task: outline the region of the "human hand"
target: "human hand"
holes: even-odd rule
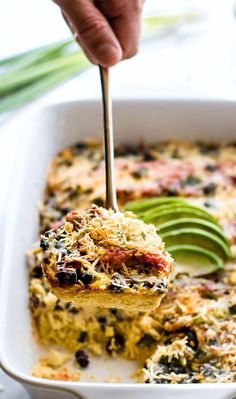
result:
[[[107,67],[113,66],[121,60],[132,57],[137,53],[140,33],[141,17],[142,7],[145,0],[53,0],[59,5],[66,20],[75,37],[91,62]]]

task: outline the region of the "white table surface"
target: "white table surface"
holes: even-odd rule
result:
[[[152,40],[142,45],[139,53],[135,58],[121,63],[112,70],[112,90],[114,98],[129,97],[153,97],[222,98],[236,100],[236,21],[233,16],[233,0],[164,0],[146,0],[146,10],[165,9],[180,9],[184,7],[193,8],[204,11],[205,21],[191,26],[187,25],[181,28],[173,35],[157,40]],[[62,39],[69,36],[69,32],[56,6],[49,0],[0,0],[0,58],[38,46]],[[23,118],[27,121],[27,115],[39,106],[72,100],[95,98],[100,98],[100,88],[97,68],[93,67],[86,72],[53,90],[22,110],[0,117],[0,177],[1,181],[0,204],[0,222],[4,211],[4,204],[7,198],[9,182],[9,173],[12,169],[17,152],[17,144],[20,139],[17,130],[17,118]],[[27,399],[28,395],[21,386],[10,379],[0,371],[0,399]]]

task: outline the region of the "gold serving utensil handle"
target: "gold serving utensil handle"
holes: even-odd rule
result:
[[[118,211],[118,206],[117,201],[115,181],[114,153],[113,123],[112,108],[112,103],[110,95],[109,86],[109,69],[105,67],[99,66],[101,83],[102,92],[103,114],[104,136],[104,149],[105,161],[106,183],[106,209],[113,209],[114,211]]]

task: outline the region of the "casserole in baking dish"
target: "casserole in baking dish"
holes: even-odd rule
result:
[[[1,356],[3,368],[15,378],[24,382],[29,389],[46,389],[50,396],[50,389],[63,390],[67,389],[88,398],[95,394],[102,397],[111,395],[113,385],[100,382],[60,382],[40,380],[30,376],[30,371],[38,355],[38,350],[32,339],[31,334],[29,316],[27,310],[27,271],[24,266],[24,251],[37,237],[37,224],[36,220],[38,199],[42,197],[46,171],[49,159],[64,147],[74,144],[88,136],[95,136],[101,129],[98,103],[86,102],[54,106],[41,111],[36,118],[30,120],[22,139],[25,145],[19,152],[19,170],[14,194],[9,204],[11,212],[7,211],[7,220],[4,250],[4,267],[2,279],[1,298],[4,308],[1,312],[2,321]],[[115,121],[117,142],[127,142],[127,131],[129,131],[129,141],[138,143],[144,136],[146,142],[152,142],[164,139],[210,140],[219,141],[225,140],[232,141],[236,130],[234,119],[235,105],[230,103],[212,102],[176,102],[160,101],[141,101],[119,102],[115,104]],[[158,393],[164,398],[169,396],[171,391],[180,397],[197,397],[204,392],[206,396],[209,389],[214,391],[215,398],[227,398],[235,392],[235,384],[187,385],[189,386],[138,385],[131,383],[126,376],[131,374],[132,366],[121,361],[111,361],[117,375],[122,368],[124,383],[117,385],[114,394],[118,398],[122,393],[131,398],[146,396],[152,398]],[[106,372],[102,367],[108,367],[102,362],[99,367],[95,366],[94,375],[99,368],[98,380],[102,381]],[[17,274],[17,287],[11,278]],[[16,266],[16,256],[18,261]]]

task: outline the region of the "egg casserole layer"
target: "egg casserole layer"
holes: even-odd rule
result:
[[[232,260],[225,265],[224,269],[207,276],[190,278],[187,274],[179,274],[171,284],[166,296],[157,310],[150,313],[132,313],[119,309],[86,308],[57,299],[50,291],[49,286],[43,277],[41,268],[42,252],[40,248],[36,247],[28,251],[27,256],[30,277],[29,282],[29,304],[32,317],[34,332],[38,340],[50,352],[33,367],[33,375],[44,378],[67,380],[80,380],[80,369],[89,367],[90,354],[98,356],[102,355],[137,360],[137,370],[141,364],[141,371],[137,373],[138,381],[152,384],[165,383],[190,383],[229,382],[236,381],[236,253],[236,148],[235,144],[223,146],[203,143],[194,144],[169,142],[148,146],[120,146],[116,151],[116,165],[117,193],[120,210],[129,201],[147,197],[172,196],[183,196],[191,203],[204,208],[217,218],[231,244]],[[44,198],[40,205],[40,232],[61,227],[66,214],[77,209],[85,210],[93,203],[104,207],[105,191],[105,183],[102,145],[92,141],[67,148],[60,153],[50,162]]]

